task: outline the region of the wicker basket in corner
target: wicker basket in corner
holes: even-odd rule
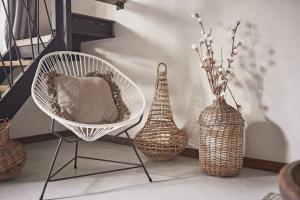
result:
[[[21,143],[18,142],[13,140],[9,139],[9,135],[10,121],[6,120],[0,120],[0,181],[3,180],[12,178],[18,174],[19,174],[25,163],[26,157],[25,151]]]
[[[198,122],[200,126],[200,136],[199,157],[201,169],[206,173],[213,176],[224,177],[228,177],[237,175],[242,167],[243,163],[243,143],[244,121],[239,111],[227,104],[223,98],[219,98],[210,106],[204,109],[201,113]]]
[[[178,154],[184,150],[187,140],[185,132],[184,132],[177,127],[173,119],[170,105],[168,89],[167,78],[167,66],[163,63],[158,64],[157,73],[156,86],[155,94],[151,109],[146,123],[142,130],[135,136],[134,141],[136,146],[147,156],[152,160],[169,160],[174,158]],[[160,70],[160,66],[165,66],[164,71]]]

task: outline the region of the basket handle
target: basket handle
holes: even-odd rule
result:
[[[161,71],[167,73],[167,65],[166,64],[161,62],[161,63],[158,64],[157,69],[157,73],[161,72],[160,71],[160,66],[164,66],[164,71]]]

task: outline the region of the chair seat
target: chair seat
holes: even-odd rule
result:
[[[43,57],[40,62],[32,85],[32,96],[34,101],[39,108],[50,117],[66,127],[76,134],[79,137],[87,141],[93,141],[99,139],[99,138],[116,130],[124,129],[138,121],[144,112],[145,104],[145,99],[143,94],[136,84],[117,69],[113,65],[102,59],[95,56],[83,53],[64,51],[49,53]],[[130,116],[125,120],[116,123],[106,124],[85,124],[67,120],[55,114],[54,113],[51,107],[51,98],[47,92],[46,81],[43,75],[44,73],[55,70],[58,73],[70,76],[82,77],[91,72],[98,71],[102,73],[111,72],[113,73],[113,80],[119,87],[121,91],[121,95],[124,102],[127,106],[130,112]]]

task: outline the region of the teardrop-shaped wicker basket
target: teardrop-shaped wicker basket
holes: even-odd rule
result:
[[[239,111],[227,104],[224,98],[219,98],[214,101],[213,105],[206,107],[200,114],[198,122],[200,126],[200,137],[199,156],[200,166],[203,171],[212,176],[225,177],[234,176],[238,174],[243,164],[243,143],[244,121]]]
[[[149,116],[145,125],[140,132],[136,135],[134,140],[137,147],[148,157],[153,160],[169,160],[174,158],[178,154],[184,150],[186,144],[187,138],[185,132],[178,128],[174,122],[170,105],[168,88],[167,77],[167,66],[163,63],[159,63],[157,70],[157,76],[155,88],[155,93],[153,102],[150,111]],[[164,66],[164,70],[160,70],[160,66]]]
[[[10,121],[6,119],[7,120],[0,120],[0,181],[2,180],[9,179],[19,174],[25,163],[26,157],[25,150],[22,145],[22,144],[14,140],[9,139],[9,137]]]

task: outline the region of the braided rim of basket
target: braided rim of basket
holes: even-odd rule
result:
[[[230,105],[226,102],[225,98],[220,96],[220,97],[216,98],[218,99],[213,100],[213,104],[205,108],[200,114],[198,121],[197,121],[200,126],[206,126],[209,124],[203,123],[204,122],[200,119],[204,117],[204,113],[202,112],[210,110],[210,112],[215,113],[213,114],[219,114],[219,117],[221,117],[223,116],[221,115],[228,116],[228,113],[225,112],[228,110],[235,110],[237,115],[238,115],[239,119],[236,123],[228,124],[227,122],[227,125],[235,125],[233,126],[239,125],[245,122],[245,121],[243,117],[241,112],[237,109]],[[218,108],[219,108],[218,111],[225,109],[224,112],[220,113],[217,113],[216,110]],[[223,124],[222,122],[221,124]]]

